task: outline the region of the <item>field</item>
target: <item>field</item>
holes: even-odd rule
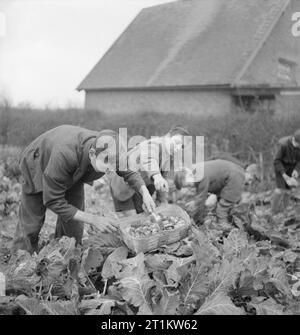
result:
[[[232,222],[235,227],[227,237],[222,235],[215,224],[214,215],[208,216],[203,226],[197,228],[193,226],[186,238],[177,243],[162,247],[150,253],[140,253],[136,255],[126,247],[118,235],[99,235],[95,230],[86,229],[82,248],[75,247],[74,240],[65,237],[59,240],[53,239],[56,216],[51,212],[47,213],[46,222],[41,232],[39,253],[31,256],[26,251],[19,251],[17,255],[11,256],[9,249],[17,220],[17,213],[20,190],[19,177],[16,161],[20,149],[6,147],[1,150],[0,175],[0,272],[4,273],[6,278],[6,297],[0,297],[0,314],[57,315],[57,314],[122,315],[148,314],[155,315],[197,315],[228,314],[267,315],[300,314],[300,211],[298,203],[299,195],[295,194],[288,212],[273,217],[268,213],[271,190],[261,193],[244,193],[244,203],[236,207],[232,215]],[[86,206],[88,211],[101,215],[111,215],[112,205],[107,184],[98,182],[95,187],[86,186]],[[178,204],[182,204],[194,195],[182,192],[178,197]]]
[[[228,117],[199,119],[194,116],[172,116],[172,123],[187,126],[194,135],[204,135],[206,157],[226,150],[245,162],[256,162],[261,164],[263,179],[250,193],[244,193],[244,203],[236,207],[231,219],[236,228],[226,237],[221,236],[214,222],[214,215],[209,216],[200,230],[193,227],[188,237],[178,243],[163,247],[151,253],[136,255],[126,247],[118,236],[105,235],[101,236],[91,229],[86,229],[83,248],[76,248],[72,239],[64,238],[59,241],[53,239],[56,217],[49,211],[40,235],[40,253],[32,256],[23,251],[12,257],[9,249],[17,221],[17,214],[20,191],[18,160],[19,154],[23,147],[44,131],[61,124],[73,124],[99,130],[107,128],[116,130],[120,127],[127,127],[129,136],[138,134],[148,137],[165,133],[170,127],[170,115],[160,115],[150,112],[134,117],[121,115],[109,116],[99,112],[74,110],[62,110],[52,111],[10,108],[6,106],[1,108],[0,141],[2,145],[0,152],[0,270],[6,277],[6,297],[0,297],[0,314],[126,314],[169,314],[187,315],[196,314],[246,314],[251,315],[300,314],[300,217],[299,194],[295,193],[289,211],[273,217],[269,214],[269,203],[273,185],[272,159],[276,142],[280,137],[291,133],[300,126],[300,118],[296,115],[281,119],[258,113],[251,115],[241,114]],[[108,188],[105,182],[92,187],[86,186],[86,210],[97,214],[111,215],[113,207]],[[182,205],[192,198],[193,194],[178,194],[178,204]]]

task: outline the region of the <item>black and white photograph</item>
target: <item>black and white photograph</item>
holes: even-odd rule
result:
[[[94,316],[93,332],[117,332],[123,334],[142,332],[202,331],[204,316],[300,316],[300,0],[0,0],[0,315],[52,316],[57,315]]]

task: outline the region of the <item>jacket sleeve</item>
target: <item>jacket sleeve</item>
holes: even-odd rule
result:
[[[274,166],[275,172],[282,174],[286,171],[285,170],[282,160],[284,156],[285,150],[285,149],[284,145],[280,144],[279,148],[275,156],[274,162]]]
[[[169,192],[163,191],[156,191],[157,202],[158,201],[160,203],[164,203],[168,202],[169,194]],[[169,172],[167,171],[162,171],[162,173],[161,173],[163,177],[163,178],[167,179],[167,178],[169,174]],[[174,189],[175,191],[175,187],[174,185]],[[170,188],[170,183],[169,186]]]
[[[217,160],[219,159],[228,161],[236,164],[240,166],[244,169],[246,168],[246,164],[241,161],[230,154],[230,153],[223,152],[209,157],[207,160],[208,161],[213,160]]]
[[[209,184],[209,178],[205,177],[204,177],[201,182],[198,183],[197,188],[197,194],[195,198],[195,210],[192,214],[191,216],[192,216],[195,222],[199,222],[202,223],[205,217],[205,202],[207,198],[208,194]]]
[[[299,174],[300,172],[300,160],[299,160],[296,165],[295,168],[295,169]]]
[[[140,191],[141,186],[145,184],[139,172],[132,171],[128,170],[129,171],[116,171],[117,174],[124,179],[125,182],[137,192],[139,193]]]
[[[161,174],[159,163],[159,159],[160,145],[156,142],[146,141],[139,144],[141,145],[140,154],[140,167],[141,171],[145,171],[150,179],[155,175],[157,174]]]
[[[72,219],[78,210],[77,208],[70,204],[68,202],[65,198],[65,194],[68,188],[72,187],[72,177],[76,168],[76,162],[75,158],[71,156],[61,152],[52,152],[51,156],[43,175],[43,201],[45,206],[61,217],[63,221],[67,222]]]

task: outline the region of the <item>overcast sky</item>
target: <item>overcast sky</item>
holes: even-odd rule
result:
[[[54,107],[70,105],[83,106],[84,96],[75,90],[77,86],[95,64],[124,30],[142,8],[172,1],[173,0],[0,0],[0,97],[5,95],[16,105],[23,102],[27,102],[36,107],[41,107],[46,105]]]

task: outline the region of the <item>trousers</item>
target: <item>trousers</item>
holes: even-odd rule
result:
[[[46,208],[43,203],[43,194],[42,192],[35,194],[26,194],[22,189],[19,211],[19,216],[17,225],[12,245],[12,253],[19,249],[23,249],[31,253],[38,251],[38,246],[39,234],[44,223],[46,212]],[[56,223],[55,238],[64,236],[73,237],[75,238],[77,244],[81,244],[83,233],[83,223],[75,220],[70,220],[67,222],[63,221],[59,215]],[[66,192],[65,197],[68,202],[80,210],[84,211],[84,186],[82,182],[74,185],[68,190]]]
[[[282,212],[288,207],[290,199],[290,190],[284,189],[276,188],[272,196],[271,203],[271,211],[273,215],[275,215],[281,212]]]
[[[228,222],[228,218],[231,211],[234,205],[234,204],[226,200],[222,199],[221,198],[217,205],[216,212],[217,217],[219,222]]]

